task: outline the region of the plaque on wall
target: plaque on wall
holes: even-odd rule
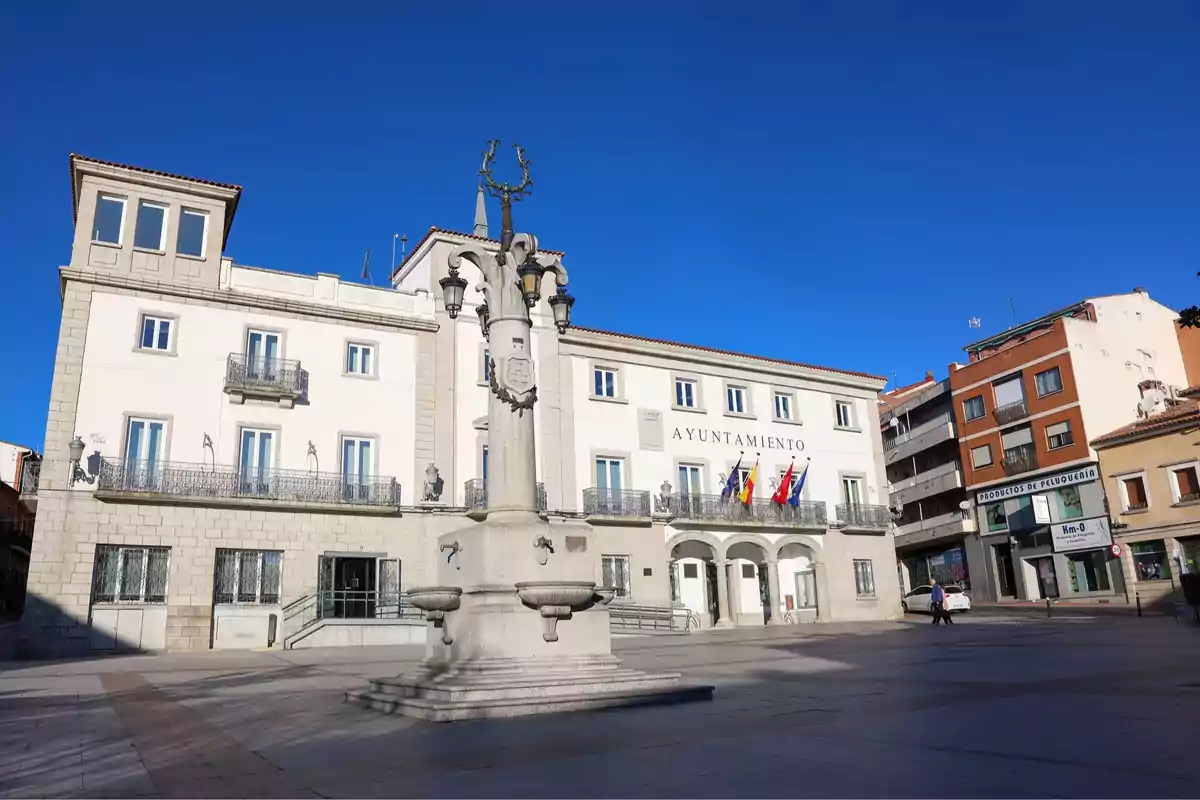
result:
[[[664,447],[664,434],[662,412],[654,409],[638,409],[638,431],[639,449],[644,450],[662,451]]]

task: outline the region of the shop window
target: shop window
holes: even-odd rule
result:
[[[1055,494],[1057,499],[1059,518],[1061,520],[1075,519],[1083,516],[1082,503],[1078,486],[1069,486],[1056,490]]]
[[[1131,543],[1130,548],[1134,563],[1137,581],[1166,580],[1170,578],[1170,562],[1167,556],[1165,542],[1161,540]]]
[[[1008,522],[1003,502],[985,505],[985,514],[989,532],[998,532],[1008,530]]]
[[[1108,558],[1105,550],[1096,550],[1086,552],[1066,555],[1071,593],[1081,593],[1109,591],[1111,587],[1108,572]]]

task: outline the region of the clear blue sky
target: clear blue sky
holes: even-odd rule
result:
[[[0,54],[4,116],[0,177],[6,370],[0,398],[0,437],[41,447],[60,310],[56,268],[70,259],[71,223],[68,152],[246,186],[226,253],[242,263],[357,279],[364,249],[373,248],[377,275],[385,271],[394,231],[416,242],[430,225],[466,229],[471,222],[478,155],[485,138],[521,141],[533,159],[536,193],[517,208],[517,226],[567,254],[580,324],[912,379],[962,357],[961,345],[1010,324],[1009,296],[1023,320],[1089,295],[1146,287],[1160,302],[1179,308],[1200,297],[1200,4],[1193,2],[996,2],[602,3],[589,15],[563,11],[576,4],[536,2],[438,5],[450,11],[383,12],[355,2],[257,12],[258,4],[100,5],[5,11]]]

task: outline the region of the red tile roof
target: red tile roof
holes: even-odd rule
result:
[[[856,371],[838,369],[791,361],[713,348],[709,347],[604,330],[577,326],[572,326],[571,330],[591,333],[627,339],[654,343],[719,354],[728,355],[760,361],[804,368],[833,373],[884,381],[884,377]]]
[[[1119,440],[1137,436],[1168,428],[1193,420],[1200,421],[1200,400],[1186,400],[1163,412],[1117,429],[1092,440],[1091,444],[1095,446],[1115,442]]]
[[[452,235],[469,239],[491,243],[499,246],[500,243],[498,239],[489,238],[443,228],[432,226],[422,238],[404,257],[394,270],[391,276],[392,280],[401,272],[403,268],[429,239],[436,234]],[[556,251],[543,248],[539,245],[539,252],[560,256],[566,255],[561,251]]]

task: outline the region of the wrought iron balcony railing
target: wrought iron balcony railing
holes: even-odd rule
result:
[[[828,523],[825,503],[805,501],[796,506],[777,504],[768,499],[755,500],[750,504],[743,504],[735,498],[718,495],[686,494],[674,494],[666,497],[666,512],[677,520],[709,521],[733,524],[754,524],[758,525],[812,528],[826,528]]]
[[[19,496],[37,496],[42,461],[26,458],[22,460],[22,473],[20,477],[19,490]]]
[[[469,509],[486,509],[488,505],[487,484],[485,480],[477,478],[465,481],[465,506]],[[536,486],[536,502],[538,511],[545,511],[547,507],[546,493],[544,484],[539,482]]]
[[[308,374],[302,369],[299,361],[274,358],[251,357],[244,353],[232,353],[228,355],[224,391],[267,396],[299,398],[307,394]]]
[[[837,518],[845,523],[846,527],[863,529],[886,530],[891,519],[891,512],[886,506],[858,504],[837,504],[836,509]]]
[[[1022,445],[1018,447],[1005,450],[1002,462],[1002,467],[1005,474],[1010,476],[1033,470],[1039,467],[1035,449],[1033,445]]]
[[[237,467],[191,463],[102,459],[97,484],[97,492],[130,493],[168,497],[200,499],[250,499],[297,503],[330,504],[356,506],[394,507],[400,505],[401,489],[394,478],[378,476],[358,478],[337,473],[274,469],[268,470],[242,470]]]
[[[583,512],[588,515],[615,517],[650,517],[651,513],[650,493],[646,491],[610,489],[592,487],[583,490]]]
[[[998,425],[1006,425],[1021,420],[1028,416],[1027,402],[1023,399],[1018,401],[1010,403],[997,407],[994,411],[994,416]]]

